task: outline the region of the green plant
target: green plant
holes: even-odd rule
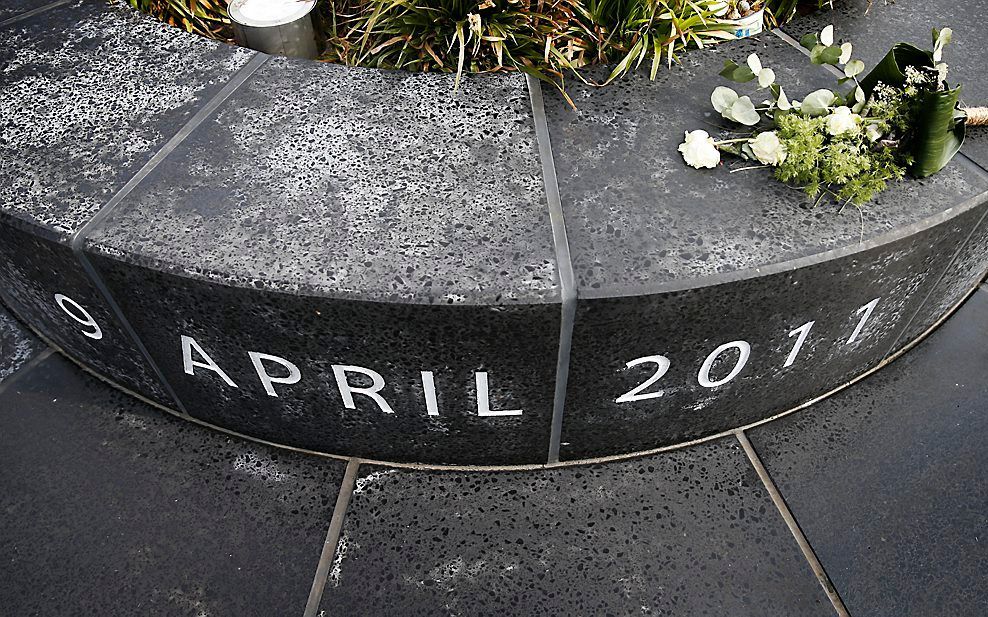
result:
[[[719,22],[729,10],[729,4],[721,0],[589,0],[576,6],[581,23],[581,46],[598,62],[617,62],[606,82],[609,82],[640,66],[647,60],[651,62],[650,75],[654,78],[663,59],[671,66],[678,50],[691,44],[699,47],[733,37],[725,31],[730,28]]]
[[[565,96],[564,79],[571,74],[590,82],[574,70],[592,64],[610,63],[615,65],[605,84],[648,62],[653,79],[663,62],[670,66],[682,49],[735,38],[722,20],[740,5],[757,10],[764,1],[769,9],[794,0],[323,0],[317,5],[319,17],[317,24],[323,60],[355,65],[423,71],[457,72],[457,86],[463,72],[521,71],[556,85]],[[224,0],[127,0],[130,4],[176,26],[209,37],[227,40],[233,38]]]
[[[342,59],[349,64],[421,71],[457,71],[457,84],[463,71],[484,72],[517,69],[554,83],[562,79],[562,70],[569,67],[568,59],[553,45],[556,34],[567,32],[573,15],[569,5],[559,0],[369,0],[342,24],[345,40],[360,42],[346,47]]]
[[[152,15],[166,23],[206,37],[224,40],[232,39],[232,33],[225,0],[127,0],[130,5],[137,9]]]

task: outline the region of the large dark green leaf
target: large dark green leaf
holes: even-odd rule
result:
[[[965,132],[964,113],[956,108],[961,89],[960,85],[954,89],[941,92],[930,93],[917,115],[913,144],[914,161],[909,173],[918,178],[927,177],[941,170],[959,150],[964,140]]]
[[[957,109],[960,87],[951,90],[929,93],[917,111],[911,147],[911,151],[914,161],[909,170],[910,174],[918,178],[927,177],[941,170],[959,150],[965,137],[964,113]],[[859,84],[869,96],[879,82],[898,87],[904,86],[906,80],[905,71],[907,67],[928,68],[935,65],[930,51],[922,50],[906,43],[899,43],[894,46],[882,60]]]
[[[864,79],[860,80],[860,84],[866,95],[870,95],[875,86],[880,82],[896,87],[902,87],[905,82],[905,70],[907,66],[913,66],[918,68],[934,66],[931,52],[922,50],[906,43],[897,43]]]

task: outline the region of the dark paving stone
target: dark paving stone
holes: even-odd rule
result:
[[[430,615],[830,615],[833,610],[736,441],[726,440],[656,457],[600,466],[532,472],[494,473],[415,472],[363,467],[346,516],[336,558],[321,603],[326,615],[382,615],[399,613],[411,617]]]
[[[988,183],[975,167],[960,160],[932,179],[899,183],[863,209],[809,208],[801,196],[760,170],[730,174],[726,168],[698,171],[685,166],[677,150],[684,129],[709,128],[715,119],[708,99],[726,57],[741,63],[753,51],[776,73],[793,98],[835,81],[797,50],[770,34],[685,55],[682,65],[661,73],[654,83],[641,72],[601,90],[574,85],[575,113],[556,96],[546,103],[579,294],[561,449],[564,460],[643,450],[717,433],[788,410],[840,385],[883,360],[983,215]],[[721,345],[736,341],[750,344],[751,358],[734,380],[711,388],[697,378],[705,359]],[[954,270],[937,297],[958,299],[955,288],[970,287],[987,267],[985,253],[971,249],[965,267]],[[627,369],[627,362],[659,354],[672,362],[667,373],[640,393],[664,392],[663,396],[625,402],[616,400],[657,373],[655,362]],[[715,382],[729,374],[740,354],[734,348],[720,355],[709,371]],[[788,334],[811,320],[815,323],[793,366],[785,366],[797,339]],[[845,344],[861,318],[857,311],[877,297],[881,300],[853,345]],[[939,317],[937,303],[915,323]],[[905,229],[917,236],[898,240]]]
[[[343,473],[343,463],[289,452],[234,439],[168,416],[99,383],[59,357],[52,357],[31,370],[0,396],[0,505],[5,520],[1,527],[0,604],[11,615],[299,615],[305,605]]]
[[[67,246],[70,235],[84,225],[123,184],[250,58],[253,52],[223,46],[166,26],[123,5],[90,0],[58,8],[14,24],[0,31],[0,121],[4,131],[0,146],[0,221],[0,273],[5,299],[17,314],[74,357],[123,385],[164,404],[174,405],[139,351],[117,323],[110,310]],[[55,304],[55,294],[64,294],[88,312],[99,326],[100,339],[83,336],[85,328]]]
[[[452,76],[374,71],[273,58],[208,121],[162,164],[91,237],[92,258],[190,412],[213,423],[281,443],[387,460],[486,463],[542,463],[547,453],[559,328],[560,300],[551,232],[526,84],[520,75],[466,78],[454,97]],[[379,372],[387,384],[382,393],[395,413],[385,413],[368,396],[355,396],[356,409],[346,409],[333,373],[333,365],[357,365]],[[278,387],[277,397],[266,394],[247,355],[251,351],[277,355],[299,366],[302,382]],[[185,374],[179,336],[192,336],[230,375],[236,389],[209,371]],[[478,417],[476,372],[489,372],[492,409],[522,409],[521,417]],[[420,371],[434,371],[439,415],[427,415]]]
[[[930,179],[900,183],[860,210],[850,207],[839,215],[835,206],[825,204],[810,210],[802,194],[774,180],[766,169],[728,173],[748,163],[732,161],[727,168],[695,170],[685,165],[677,149],[686,130],[703,129],[717,135],[716,125],[723,122],[710,106],[709,96],[716,85],[727,85],[748,93],[747,87],[733,84],[717,75],[727,57],[742,64],[749,53],[757,52],[764,66],[773,68],[790,97],[799,98],[818,87],[835,87],[836,80],[790,46],[768,32],[756,40],[739,41],[684,55],[682,65],[660,71],[654,83],[643,71],[598,90],[572,83],[575,113],[558,96],[547,93],[546,108],[579,293],[584,298],[644,293],[671,282],[755,268],[858,243],[926,218],[985,190],[983,182],[971,169],[955,164]]]
[[[0,145],[0,208],[68,235],[83,225],[182,125],[200,105],[219,90],[236,69],[245,63],[254,52],[218,44],[167,26],[122,5],[86,0],[20,21],[0,31],[0,120],[4,135]]]
[[[13,317],[4,307],[0,304],[0,384],[34,356],[45,348],[44,344]]]
[[[921,48],[932,49],[932,28],[951,27],[954,34],[951,44],[946,47],[943,60],[949,65],[949,82],[963,85],[962,101],[971,106],[988,106],[988,82],[985,78],[985,55],[984,40],[988,33],[988,22],[979,17],[988,13],[988,0],[898,0],[894,2],[858,0],[843,0],[835,4],[836,10],[824,10],[795,20],[783,29],[797,39],[807,32],[818,31],[828,24],[834,24],[837,38],[851,41],[855,49],[854,56],[864,61],[869,71],[896,42],[909,42]],[[971,128],[962,151],[973,158],[983,167],[988,169],[988,128]]]
[[[901,617],[937,615],[978,616],[988,613],[984,574],[988,567],[988,552],[983,548],[988,521],[988,488],[985,483],[988,388],[988,292],[979,291],[927,342],[860,384],[803,412],[753,430],[749,436],[852,615]]]
[[[313,296],[303,296],[210,283],[97,256],[94,260],[154,358],[192,415],[223,427],[266,440],[334,454],[349,454],[390,461],[483,464],[545,463],[547,456],[559,328],[559,305],[523,306],[432,305],[351,301]],[[393,413],[387,412],[368,396],[355,394],[348,409],[337,384],[333,366],[358,366],[378,373],[385,384],[379,393]],[[299,370],[298,383],[272,385],[273,396],[265,391],[248,352],[270,353],[293,363]],[[183,362],[181,335],[193,338],[237,387],[230,386],[217,372],[195,366],[188,375]],[[522,410],[521,416],[479,417],[476,375],[480,371],[488,374],[490,410]],[[429,415],[421,371],[433,372],[437,415]],[[347,372],[346,382],[362,389],[373,385],[368,376]],[[289,370],[265,359],[265,371],[274,376],[287,376]],[[205,360],[190,348],[190,357],[201,364]],[[127,293],[136,287],[145,291],[140,294]]]
[[[0,21],[12,18],[18,15],[51,3],[54,0],[0,0]]]

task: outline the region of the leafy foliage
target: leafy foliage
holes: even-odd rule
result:
[[[610,63],[615,65],[608,82],[646,63],[653,78],[663,63],[670,65],[682,49],[691,46],[701,47],[735,37],[723,19],[741,3],[753,10],[765,7],[771,23],[782,23],[792,15],[796,0],[325,0],[319,3],[319,36],[323,51],[320,59],[355,65],[423,71],[471,72],[522,71],[560,86],[571,71],[591,64]],[[131,5],[176,26],[209,37],[227,40],[233,38],[224,0],[127,0]]]
[[[221,40],[231,40],[233,36],[227,11],[227,0],[127,0],[130,5],[137,9],[152,15],[169,24],[200,35]]]
[[[750,96],[742,96],[729,87],[719,86],[711,93],[711,106],[725,119],[740,125],[755,127],[749,136],[718,141],[699,131],[688,132],[680,149],[687,164],[697,168],[717,166],[722,151],[747,159],[755,159],[774,170],[778,180],[801,188],[818,202],[828,194],[845,204],[863,205],[887,187],[888,182],[901,179],[907,172],[921,178],[937,172],[951,160],[963,141],[966,113],[958,108],[959,87],[950,88],[946,82],[947,65],[941,62],[942,52],[952,35],[949,28],[933,31],[933,51],[925,51],[903,43],[896,44],[874,70],[859,80],[865,64],[852,58],[853,48],[850,42],[836,43],[832,25],[819,32],[805,35],[799,43],[809,51],[811,62],[844,67],[837,84],[851,84],[849,92],[819,88],[800,100],[789,100],[771,68],[763,67],[756,54],[750,54],[744,68],[729,60],[719,75],[740,84],[757,80],[759,90],[766,90],[772,100],[765,100],[762,107],[753,107]]]
[[[901,179],[906,171],[896,160],[892,150],[883,147],[873,148],[857,134],[850,132],[835,136],[828,135],[826,116],[806,117],[799,114],[787,113],[776,118],[777,134],[786,147],[789,154],[776,170],[776,177],[783,182],[802,187],[812,199],[830,193],[844,203],[864,204],[885,189],[889,181]]]

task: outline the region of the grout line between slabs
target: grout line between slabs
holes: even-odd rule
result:
[[[123,329],[135,345],[155,374],[165,391],[175,402],[181,416],[188,417],[188,413],[184,405],[130,322],[84,251],[86,238],[107,219],[110,215],[129,195],[138,186],[214,112],[248,80],[271,56],[257,53],[234,74],[221,90],[212,97],[181,127],[124,186],[111,197],[90,220],[73,234],[70,240],[71,249],[93,283],[107,303]]]
[[[970,231],[953,255],[941,274],[936,281],[931,287],[916,310],[903,327],[898,335],[890,346],[884,357],[888,357],[894,353],[894,351],[922,310],[930,301],[932,296],[960,256],[964,250],[971,242],[975,234],[988,220],[988,207],[986,210],[972,227]]]
[[[840,596],[799,526],[780,492],[772,480],[770,476],[743,430],[738,430],[735,434],[751,463],[800,548],[812,571],[840,617],[849,617],[849,614]]]
[[[550,439],[546,464],[559,463],[562,426],[568,381],[577,298],[575,278],[563,214],[540,81],[531,75],[526,75],[537,138],[552,232],[561,293],[561,318]]]
[[[0,21],[0,27],[4,27],[18,22],[59,7],[69,4],[73,0],[59,0],[13,16],[4,20]]]
[[[45,349],[16,369],[13,373],[0,383],[0,396],[23,376],[32,370],[53,354],[56,351],[50,346]]]
[[[349,459],[346,468],[325,540],[322,549],[310,592],[302,617],[315,617],[319,608],[331,565],[334,561],[345,516],[354,488],[357,473],[360,463],[358,459]]]

